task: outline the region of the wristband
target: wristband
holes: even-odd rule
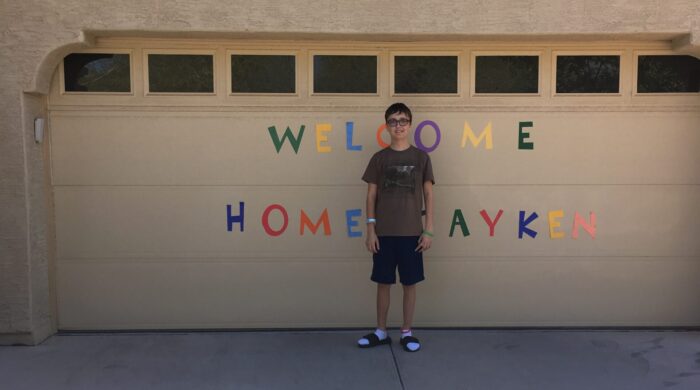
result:
[[[435,235],[431,232],[425,230],[422,232],[422,236],[423,235],[433,238],[434,236]]]
[[[376,225],[376,219],[374,218],[368,218],[367,221],[368,225],[370,223],[375,223]]]

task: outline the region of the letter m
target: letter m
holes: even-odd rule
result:
[[[461,145],[463,149],[466,145],[467,140],[469,140],[475,148],[485,139],[485,149],[489,150],[493,149],[492,128],[492,123],[490,122],[488,123],[481,133],[478,138],[474,134],[468,122],[465,121],[464,130]]]
[[[286,139],[288,139],[294,150],[295,154],[297,154],[305,129],[305,125],[301,125],[297,136],[295,138],[290,127],[287,127],[281,140],[279,136],[277,130],[275,126],[267,127],[277,152],[278,155]]]

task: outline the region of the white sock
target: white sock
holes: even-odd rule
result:
[[[411,342],[406,345],[406,346],[409,350],[414,351],[418,350],[421,346],[417,343]],[[412,336],[412,332],[409,328],[409,330],[401,330],[401,338]]]
[[[374,331],[374,333],[379,339],[380,340],[384,340],[388,336],[386,331],[378,328]],[[364,338],[362,338],[358,340],[358,344],[361,345],[369,345],[369,341]]]

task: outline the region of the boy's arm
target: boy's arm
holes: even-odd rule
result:
[[[375,218],[375,208],[377,192],[377,185],[374,183],[368,183],[368,189],[366,203],[366,214],[368,219]],[[367,232],[366,245],[367,249],[373,253],[377,253],[379,249],[379,244],[377,236],[375,230],[375,223],[367,223]]]
[[[426,181],[423,185],[423,194],[425,205],[425,224],[424,231],[420,237],[418,246],[416,250],[423,252],[431,247],[433,236],[433,205],[434,201],[433,196],[433,186],[432,181]]]

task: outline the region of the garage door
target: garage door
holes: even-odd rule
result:
[[[536,49],[520,42],[496,53],[478,45],[452,43],[430,47],[419,44],[346,44],[343,52],[330,43],[187,42],[132,40],[102,41],[99,47],[67,57],[56,74],[50,100],[51,166],[55,208],[57,251],[55,279],[60,329],[280,328],[373,326],[374,320],[374,286],[369,280],[372,260],[364,248],[364,183],[359,179],[371,155],[385,146],[382,111],[393,101],[405,101],[414,109],[414,144],[430,153],[436,177],[435,242],[425,259],[426,281],[420,284],[415,326],[687,326],[700,324],[700,243],[700,116],[698,91],[645,91],[636,78],[647,58],[674,56],[663,44],[616,44],[593,48],[561,45]],[[606,74],[608,79],[588,80],[580,91],[573,72]],[[400,289],[393,289],[392,325],[400,321]]]

